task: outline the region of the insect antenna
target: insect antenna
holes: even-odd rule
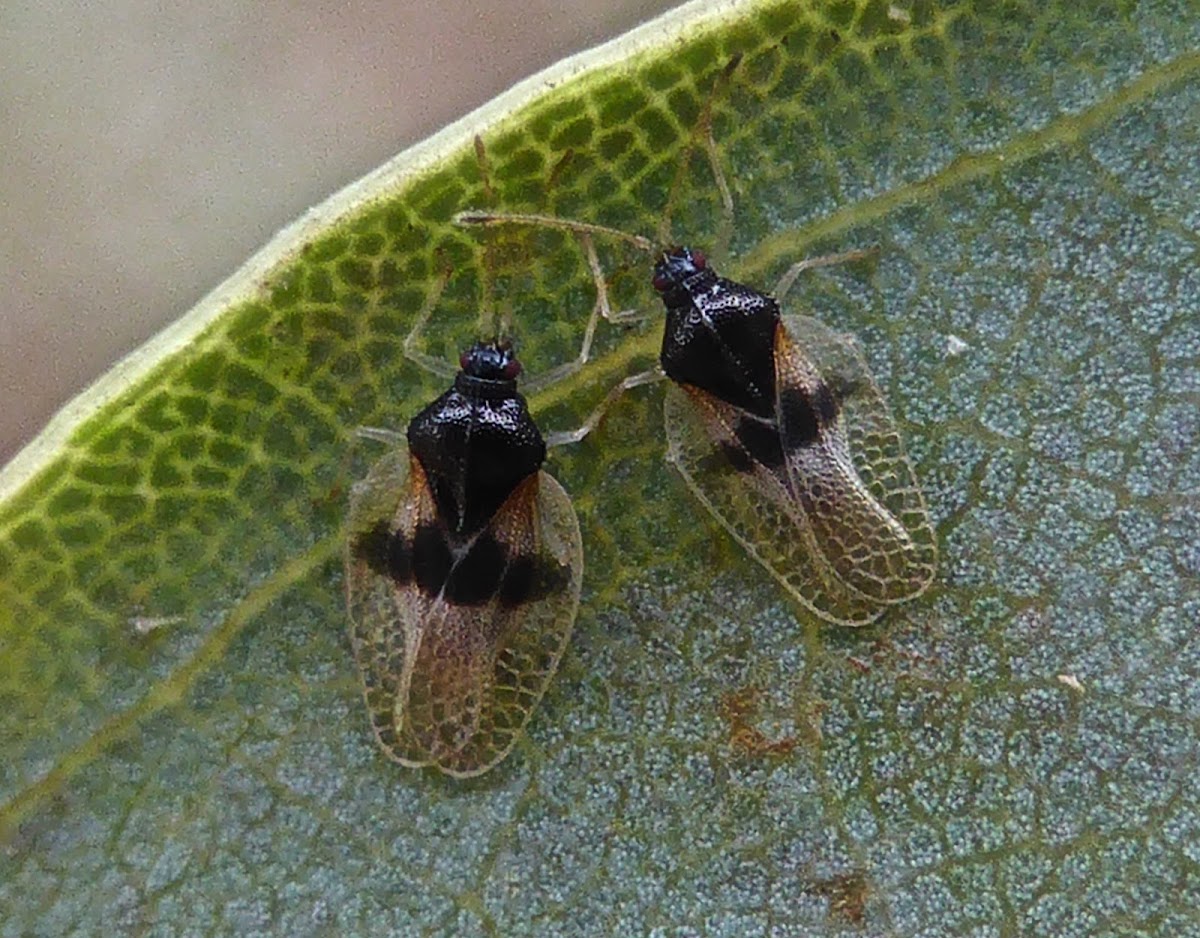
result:
[[[651,253],[658,249],[655,242],[643,236],[607,226],[535,213],[510,213],[476,209],[468,209],[456,213],[452,218],[453,222],[461,226],[472,226],[489,227],[503,225],[527,225],[568,231],[581,236],[600,234],[630,243],[642,250]]]
[[[689,178],[692,156],[698,144],[704,153],[720,198],[722,212],[717,232],[712,244],[711,255],[721,261],[726,259],[734,225],[734,204],[731,190],[722,169],[712,124],[714,107],[719,95],[723,94],[731,83],[733,75],[743,58],[740,52],[732,57],[720,71],[706,96],[699,115],[688,136],[688,140],[678,162],[660,219],[658,237],[661,244],[667,246],[675,243],[670,229],[676,206],[685,182]]]

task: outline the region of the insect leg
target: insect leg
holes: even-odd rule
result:
[[[598,320],[602,318],[611,323],[627,323],[638,318],[641,314],[636,310],[613,312],[610,305],[603,271],[590,232],[578,230],[575,234],[584,252],[587,263],[595,284],[596,298],[586,326],[583,341],[576,359],[553,368],[525,381],[525,394],[532,394],[561,380],[579,371],[588,362]]]
[[[447,268],[435,282],[434,287],[417,315],[413,326],[403,343],[402,348],[405,357],[423,369],[437,376],[451,381],[457,373],[457,368],[439,358],[425,354],[416,348],[419,337],[442,294],[451,275],[451,270]],[[360,426],[355,428],[354,435],[357,439],[368,440],[394,447],[406,442],[406,433],[381,427]]]
[[[355,436],[361,439],[369,440],[391,446],[398,445],[406,440],[406,435],[402,432],[378,427],[360,426],[355,428]]]
[[[641,236],[599,225],[532,213],[505,213],[486,210],[465,210],[454,215],[453,221],[460,226],[526,225],[536,227],[546,227],[570,232],[580,244],[595,285],[596,297],[585,331],[580,351],[574,360],[527,379],[524,383],[524,393],[533,394],[579,371],[588,362],[597,324],[601,318],[612,324],[627,324],[642,318],[644,314],[638,310],[613,311],[609,300],[605,276],[593,240],[593,235],[604,235],[631,243],[643,251],[654,252],[653,242]]]
[[[879,252],[878,246],[864,249],[859,249],[807,258],[795,263],[784,273],[770,293],[781,304],[801,273],[807,270],[853,262],[876,256]]]
[[[578,443],[595,429],[609,408],[627,391],[635,387],[658,382],[666,377],[659,367],[655,368],[629,376],[613,387],[580,427],[574,430],[553,432],[545,435],[545,441],[548,448],[566,444]]]
[[[419,338],[442,294],[450,278],[452,272],[448,267],[437,279],[432,290],[418,313],[413,326],[403,343],[402,349],[405,357],[430,373],[445,379],[453,379],[458,369],[452,364],[418,350],[417,345]]]

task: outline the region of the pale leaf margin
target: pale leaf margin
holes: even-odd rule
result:
[[[0,469],[0,504],[14,496],[65,451],[73,437],[92,419],[102,416],[108,405],[130,392],[161,365],[189,347],[194,339],[232,308],[258,297],[265,283],[296,260],[303,248],[335,225],[357,215],[373,203],[387,199],[424,174],[431,172],[470,145],[475,136],[495,129],[526,106],[580,75],[636,59],[682,40],[719,30],[723,23],[758,5],[758,0],[691,0],[608,42],[565,59],[528,78],[428,138],[408,148],[377,169],[339,191],[276,234],[236,272],[205,296],[194,308],[113,365],[106,373],[62,407],[42,431]]]

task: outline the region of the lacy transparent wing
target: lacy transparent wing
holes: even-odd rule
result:
[[[668,443],[667,458],[677,467],[694,496],[739,543],[780,582],[795,600],[823,619],[842,625],[864,625],[876,619],[885,608],[846,588],[823,559],[820,546],[801,506],[793,502],[784,479],[757,462],[747,471],[736,470],[722,448],[740,446],[731,429],[737,410],[694,388],[668,387],[664,404]]]
[[[815,446],[795,449],[787,461],[791,493],[804,507],[828,561],[848,587],[875,601],[889,605],[914,599],[930,584],[936,569],[936,540],[920,488],[893,417],[852,337],[836,334],[813,318],[793,316],[785,318],[776,343],[777,387],[784,387],[815,367],[840,403],[836,432],[824,434]]]
[[[486,530],[501,548],[504,569],[498,581],[509,585],[507,597],[499,590],[484,602],[457,606],[440,595],[426,596],[412,581],[397,585],[357,556],[352,546],[347,556],[347,589],[352,641],[364,684],[364,693],[377,739],[391,758],[411,766],[432,765],[453,776],[471,776],[487,771],[507,755],[545,691],[565,649],[577,613],[582,573],[582,546],[577,520],[567,495],[553,478],[541,471],[523,482],[500,508]],[[376,490],[396,484],[395,464],[373,470],[351,508],[351,541],[385,522],[391,535],[410,540],[420,524],[435,523],[433,500],[418,463],[412,462],[397,498],[378,497]],[[513,601],[512,583],[520,583],[525,599]]]
[[[777,351],[777,387],[823,379],[843,401],[838,423],[811,445],[792,449],[783,466],[772,470],[753,458],[740,443],[734,428],[747,414],[693,387],[670,387],[664,404],[669,459],[677,466],[692,492],[730,533],[808,610],[835,624],[858,626],[874,621],[890,604],[914,598],[930,583],[936,566],[936,544],[916,479],[883,398],[852,343],[812,320],[790,316],[786,324],[800,335],[806,354],[812,336],[812,355],[803,354],[781,333]],[[740,472],[726,453],[739,452]]]
[[[381,747],[391,758],[408,765],[428,765],[428,759],[421,760],[409,741],[402,739],[402,728],[394,718],[406,653],[406,635],[418,633],[410,623],[396,619],[395,587],[388,578],[375,572],[357,547],[366,539],[376,538],[376,531],[415,528],[415,518],[422,510],[421,498],[423,486],[413,487],[409,471],[410,457],[406,446],[400,445],[378,460],[365,478],[354,485],[351,495],[345,559],[345,585],[352,649],[358,666],[371,726]]]

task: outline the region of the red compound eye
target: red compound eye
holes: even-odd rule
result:
[[[655,274],[652,279],[652,285],[655,290],[659,292],[663,292],[668,289],[671,283],[669,278],[664,274]]]
[[[707,259],[705,254],[698,250],[691,250],[691,258],[694,265],[697,270],[704,270],[707,266]]]
[[[470,352],[463,352],[460,356],[459,362],[460,370],[465,371],[468,369],[468,365],[471,360]]]
[[[514,358],[509,360],[504,366],[503,371],[503,377],[507,380],[513,380],[521,373],[522,367],[519,361]]]

